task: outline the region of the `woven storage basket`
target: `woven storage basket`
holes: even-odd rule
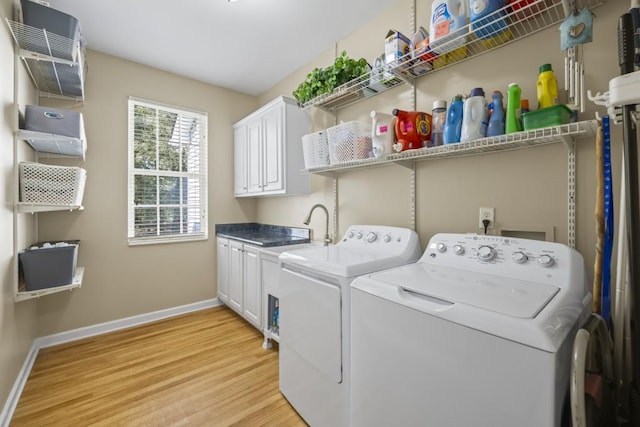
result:
[[[81,206],[82,202],[86,178],[86,170],[76,167],[67,167],[47,165],[31,162],[21,162],[19,167],[20,177],[20,196],[21,202],[53,205],[76,206]]]
[[[311,134],[305,135],[302,138],[304,160],[306,169],[325,166],[329,165],[329,152],[327,135],[326,131],[322,131]]]
[[[366,122],[350,121],[327,129],[328,144],[331,164],[341,163],[361,159],[369,158],[372,151],[371,124]]]

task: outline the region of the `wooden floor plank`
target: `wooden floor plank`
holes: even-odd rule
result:
[[[145,325],[44,349],[39,352],[12,419],[11,426],[55,425],[140,426],[306,426],[304,422],[278,391],[278,350],[265,350],[261,348],[262,334],[226,307],[217,307]]]

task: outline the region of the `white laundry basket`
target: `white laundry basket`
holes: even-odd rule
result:
[[[47,165],[33,162],[21,162],[19,166],[20,184],[20,202],[54,205],[71,206],[81,206],[82,202],[86,178],[86,172],[83,168]]]
[[[305,168],[308,169],[325,166],[329,165],[330,161],[327,135],[327,131],[321,131],[306,135],[305,134],[302,138],[304,162],[305,162]]]
[[[327,129],[327,134],[329,147],[330,163],[335,164],[356,160],[369,158],[372,154],[371,122],[350,121]]]

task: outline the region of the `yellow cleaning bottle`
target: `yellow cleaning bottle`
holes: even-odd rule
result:
[[[558,83],[552,69],[551,64],[543,64],[539,69],[539,74],[537,82],[537,88],[538,108],[540,109],[550,107],[558,104]]]

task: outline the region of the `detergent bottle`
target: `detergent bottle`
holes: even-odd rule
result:
[[[372,144],[374,157],[378,158],[393,153],[393,147],[395,140],[395,132],[394,128],[396,117],[390,114],[376,112],[375,110],[370,113],[372,120]]]
[[[492,137],[504,134],[505,132],[505,115],[503,105],[503,97],[501,91],[494,91],[492,94],[492,101],[489,106],[489,109],[491,112],[487,129],[487,136]]]
[[[476,36],[481,39],[486,39],[497,36],[505,31],[506,24],[503,18],[506,13],[504,0],[469,0],[469,9],[471,26]]]
[[[521,89],[517,83],[511,83],[508,88],[507,99],[507,106],[505,128],[506,133],[518,132],[523,130],[521,120]]]
[[[443,54],[454,50],[460,47],[466,43],[467,27],[468,23],[466,5],[467,0],[434,0],[432,4],[432,13],[429,32],[430,36],[430,46],[433,51],[439,54]]]
[[[463,95],[456,95],[453,99],[448,109],[446,119],[443,130],[443,143],[448,144],[460,142],[463,114]]]
[[[393,114],[396,118],[395,127],[397,143],[393,145],[394,151],[399,152],[412,149],[419,149],[426,145],[427,141],[431,141],[431,115],[423,112],[413,111],[410,112],[397,109],[393,109]]]
[[[464,102],[462,128],[460,141],[465,142],[485,137],[486,136],[487,122],[487,103],[485,98],[485,94],[482,88],[473,88],[469,96]]]
[[[540,109],[550,107],[558,104],[558,85],[557,80],[553,72],[551,64],[543,64],[539,69],[539,74],[537,82],[537,88],[538,108]]]

